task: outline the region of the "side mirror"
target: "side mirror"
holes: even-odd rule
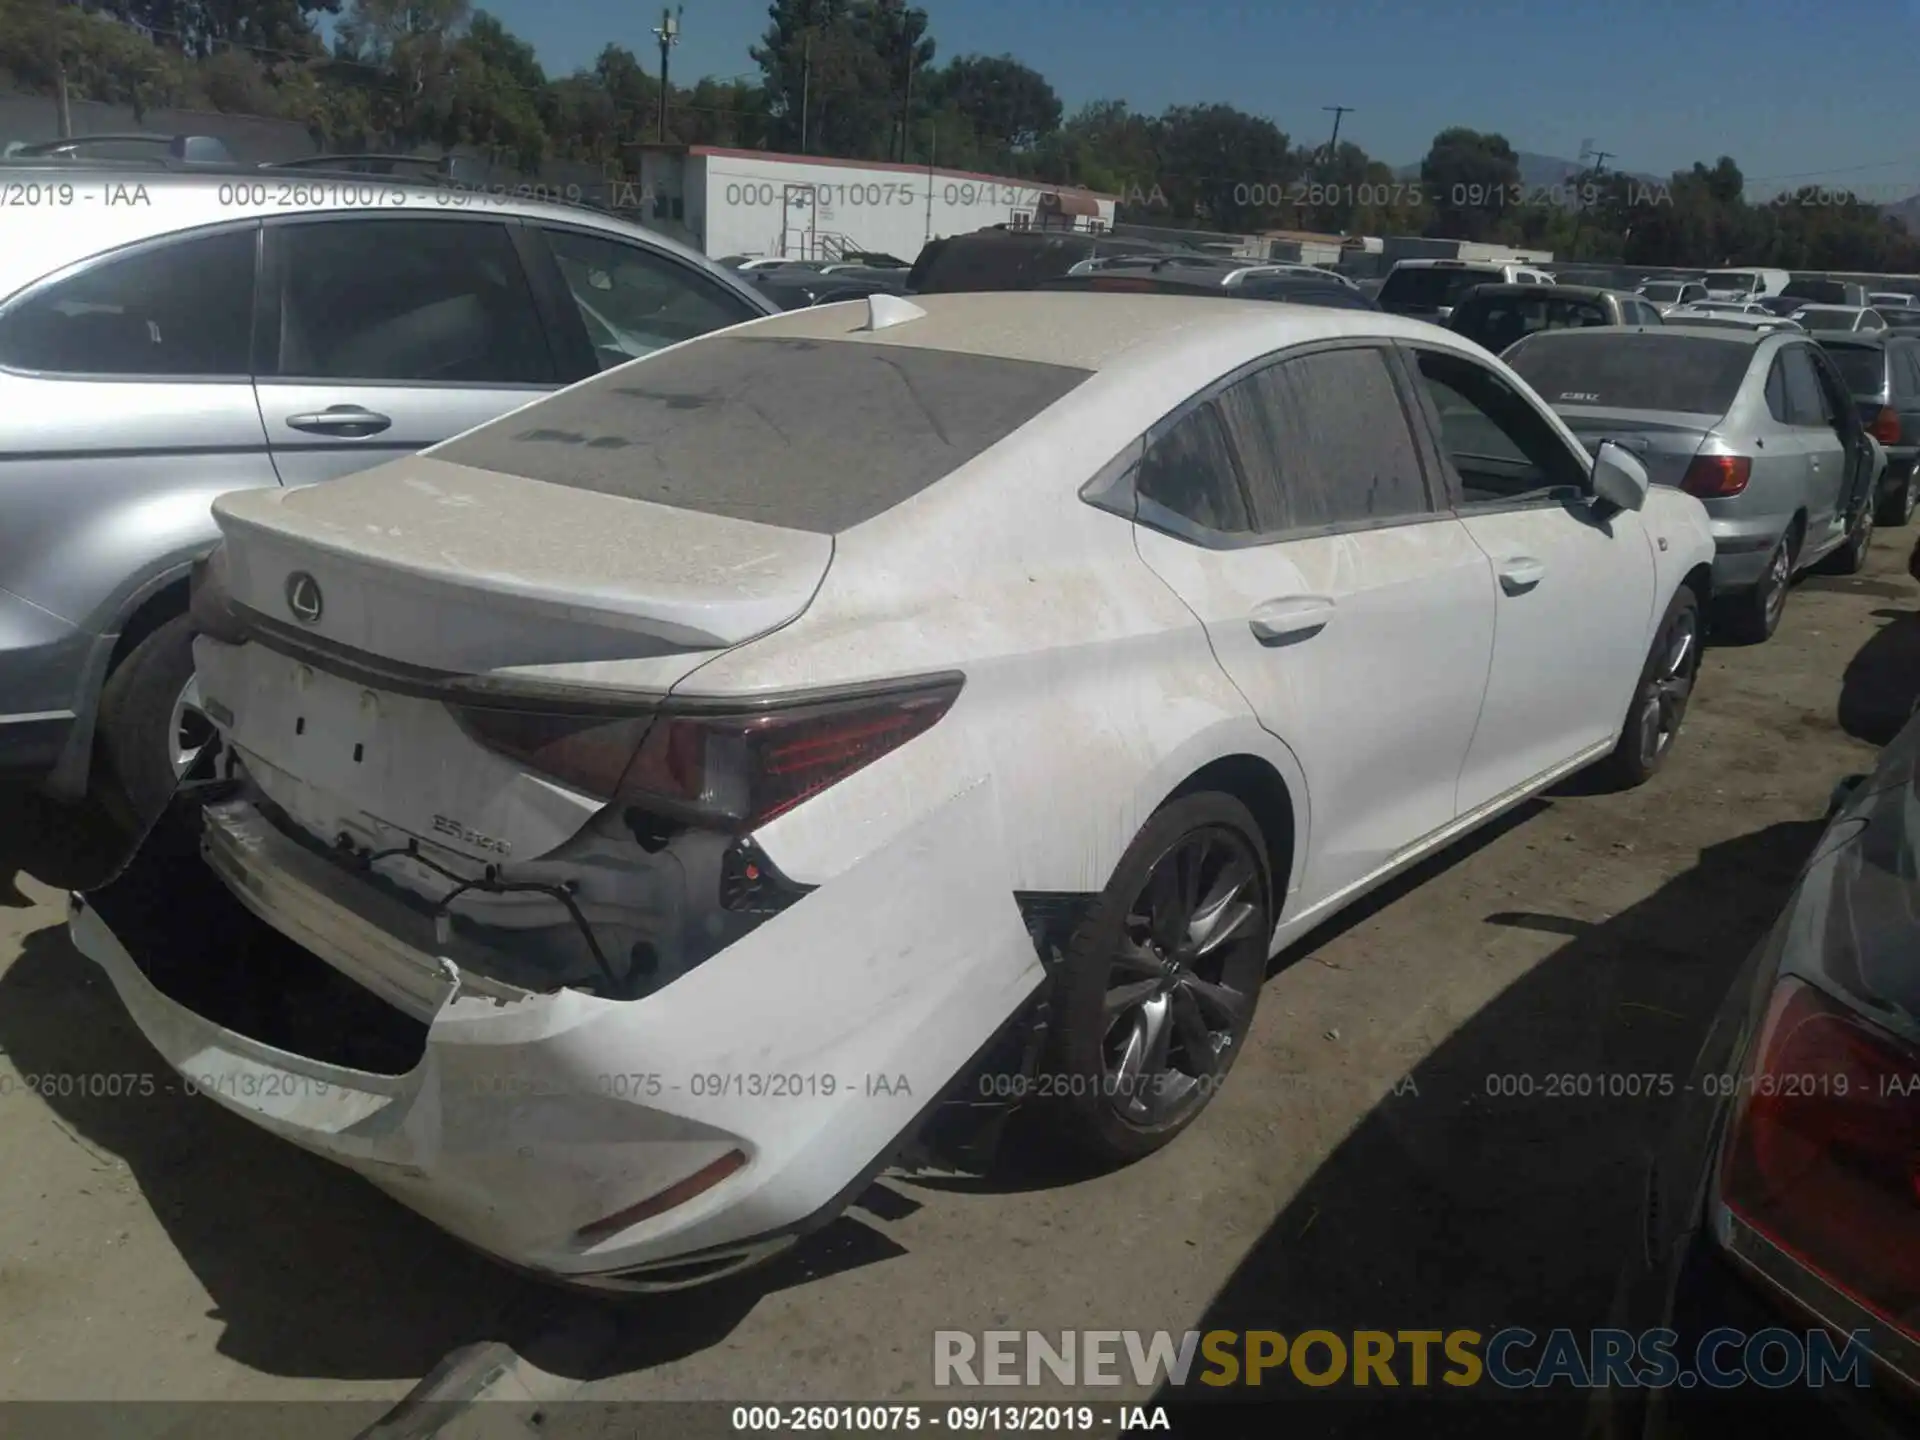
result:
[[[1650,484],[1648,473],[1639,460],[1623,447],[1608,439],[1601,442],[1596,452],[1591,474],[1593,493],[1609,514],[1624,511],[1638,511],[1643,508]]]

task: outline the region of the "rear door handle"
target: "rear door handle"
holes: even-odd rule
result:
[[[1306,639],[1324,629],[1333,617],[1335,606],[1331,598],[1311,596],[1270,600],[1256,607],[1248,618],[1249,629],[1261,644],[1275,644]]]
[[[304,432],[355,438],[370,436],[386,430],[393,424],[390,417],[353,405],[336,405],[319,412],[309,412],[286,417],[285,423],[290,427]]]
[[[1518,556],[1502,561],[1498,574],[1503,589],[1509,596],[1527,592],[1536,586],[1544,579],[1546,568],[1541,561],[1528,556]]]

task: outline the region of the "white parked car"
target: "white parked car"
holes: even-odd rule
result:
[[[1194,1120],[1242,1050],[1270,956],[1377,885],[1570,773],[1601,761],[1624,783],[1645,780],[1668,754],[1694,680],[1713,547],[1702,507],[1608,443],[1592,454],[1508,367],[1457,336],[1384,314],[1153,295],[1029,293],[880,297],[758,320],[604,373],[414,457],[316,487],[226,495],[215,506],[225,539],[195,590],[202,701],[221,727],[226,779],[174,808],[121,879],[74,901],[71,930],[161,1053],[217,1102],[361,1174],[470,1243],[516,1264],[583,1284],[661,1289],[748,1265],[837,1211],[949,1095],[1045,1089],[1066,1137],[1114,1161],[1148,1153]],[[244,921],[259,933],[244,953],[221,937]]]

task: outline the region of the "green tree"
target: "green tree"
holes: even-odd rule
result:
[[[1275,226],[1284,218],[1289,187],[1300,177],[1300,156],[1273,122],[1224,104],[1169,108],[1153,126],[1160,169],[1156,178],[1175,218],[1203,222],[1221,230],[1242,232]]]
[[[1039,73],[1009,56],[968,55],[956,58],[931,78],[931,90],[938,100],[966,116],[981,144],[991,151],[1006,157],[1030,150],[1061,127],[1062,103],[1053,88]]]
[[[1453,126],[1438,133],[1421,165],[1421,183],[1432,215],[1427,233],[1478,241],[1493,237],[1504,218],[1508,202],[1521,179],[1517,156],[1504,136]]]

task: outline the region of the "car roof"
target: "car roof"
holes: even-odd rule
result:
[[[1543,285],[1535,284],[1501,283],[1477,287],[1472,298],[1491,296],[1543,296],[1577,299],[1599,299],[1628,292],[1619,292],[1606,287],[1559,284]]]
[[[751,287],[692,247],[596,208],[403,176],[241,166],[172,171],[137,166],[14,164],[0,161],[0,176],[20,186],[60,187],[62,202],[9,208],[5,222],[6,243],[0,246],[0,298],[65,267],[126,245],[219,224],[292,215],[346,214],[511,217],[574,225],[613,233],[691,263],[740,293],[755,294]]]
[[[1397,260],[1394,269],[1437,268],[1479,270],[1501,270],[1512,268],[1536,270],[1540,267],[1531,262],[1504,260],[1466,260],[1442,258],[1420,258]]]
[[[1242,341],[1248,360],[1295,343],[1352,334],[1407,338],[1459,349],[1459,341],[1430,325],[1373,311],[1275,304],[1266,300],[1197,295],[1029,290],[929,294],[910,297],[923,316],[876,331],[866,332],[867,306],[862,303],[824,305],[751,323],[756,337],[834,339],[923,347],[1098,371],[1145,347],[1176,350],[1190,342],[1212,349]]]

